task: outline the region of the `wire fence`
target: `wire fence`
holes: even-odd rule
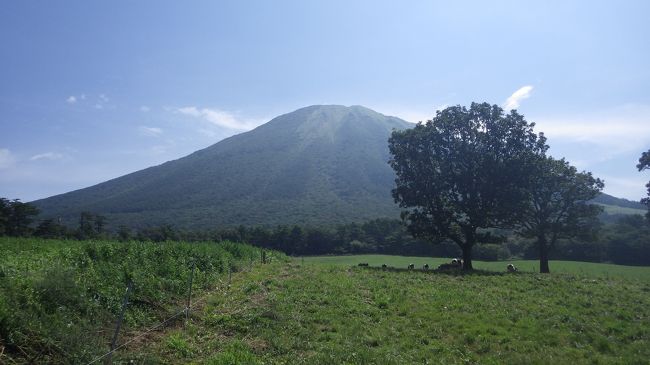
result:
[[[187,303],[183,308],[156,324],[148,328],[143,332],[118,345],[116,343],[124,313],[128,305],[128,297],[131,289],[132,283],[128,284],[122,311],[117,321],[115,333],[110,350],[95,358],[85,365],[95,364],[103,360],[108,364],[112,364],[112,355],[118,351],[125,348],[130,344],[140,339],[144,338],[151,333],[164,328],[170,323],[177,319],[182,315],[185,315],[186,323],[189,317],[192,307],[197,307],[205,302],[209,298],[215,295],[218,289],[229,288],[232,280],[233,269],[229,267],[227,282],[221,280],[217,280],[217,284],[215,288],[206,293],[196,301],[192,302],[192,284],[194,273],[194,263],[189,280]],[[271,258],[264,249],[260,254],[260,263],[264,264],[270,261]],[[238,272],[244,272],[252,270],[253,266],[253,260],[251,260],[249,268],[243,267]]]

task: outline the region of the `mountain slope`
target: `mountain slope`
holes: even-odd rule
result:
[[[207,228],[227,225],[332,224],[360,221],[381,217],[398,217],[398,210],[390,196],[394,175],[388,164],[387,140],[392,130],[405,128],[409,125],[401,119],[386,116],[360,106],[309,106],[278,117],[251,131],[234,136],[182,158],[136,172],[87,188],[35,201],[46,217],[60,217],[67,222],[75,222],[82,210],[105,214],[113,227],[118,225],[141,226],[166,223],[185,228]]]

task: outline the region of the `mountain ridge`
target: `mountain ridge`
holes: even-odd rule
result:
[[[188,228],[205,228],[213,226],[245,224],[305,224],[342,223],[397,215],[397,208],[389,197],[394,174],[387,164],[388,157],[387,140],[392,129],[408,128],[410,124],[398,118],[384,115],[360,106],[325,105],[305,107],[277,117],[253,130],[230,137],[181,158],[131,173],[90,187],[33,202],[48,216],[74,222],[81,211],[90,211],[105,215],[114,223],[136,226],[165,223]]]

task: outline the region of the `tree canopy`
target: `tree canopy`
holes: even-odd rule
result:
[[[396,174],[396,187],[391,194],[402,209],[402,218],[414,236],[438,241],[451,240],[459,246],[463,253],[464,269],[472,270],[471,254],[472,248],[476,243],[490,239],[486,229],[497,227],[506,228],[513,226],[527,201],[526,188],[535,163],[548,150],[543,134],[538,135],[533,131],[534,123],[529,123],[513,109],[508,115],[497,105],[472,103],[470,108],[455,106],[439,111],[433,119],[425,123],[420,123],[411,129],[393,132],[389,141],[391,157],[389,162]]]
[[[539,250],[540,264],[540,272],[549,273],[549,252],[555,245],[558,239],[565,239],[587,234],[592,232],[592,228],[598,226],[598,214],[602,211],[602,207],[587,202],[596,197],[604,185],[600,179],[594,178],[590,172],[579,172],[564,159],[558,160],[548,157],[543,157],[536,163],[534,173],[529,175],[531,180],[528,185],[529,198],[522,214],[518,233],[524,237],[536,239],[536,244]]]
[[[34,217],[39,214],[39,210],[34,206],[28,203],[21,202],[19,199],[9,200],[5,198],[0,198],[0,235],[5,234],[11,236],[26,236],[31,234],[32,228],[29,226],[34,222]]]
[[[643,152],[641,156],[637,165],[638,170],[641,171],[648,169],[650,169],[650,150],[646,151],[648,152]],[[648,206],[649,210],[646,216],[650,222],[650,180],[646,185],[648,197],[641,199],[641,203]]]

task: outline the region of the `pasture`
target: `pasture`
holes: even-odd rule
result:
[[[494,364],[509,363],[522,364],[555,363],[592,364],[597,363],[646,364],[650,354],[650,283],[622,278],[582,277],[567,274],[545,275],[523,272],[511,274],[484,271],[461,275],[405,270],[391,270],[310,263],[301,264],[299,260],[291,263],[275,263],[237,274],[228,290],[214,294],[200,310],[195,311],[188,327],[171,329],[153,343],[132,348],[120,358],[124,361],[151,363],[248,364]]]
[[[599,363],[646,364],[650,354],[650,285],[647,268],[568,262],[552,262],[553,274],[543,275],[527,271],[537,269],[533,261],[513,262],[523,270],[517,273],[504,273],[506,262],[476,262],[476,273],[441,273],[405,269],[409,263],[435,265],[448,260],[376,255],[301,258],[289,261],[274,252],[270,265],[250,264],[260,256],[254,247],[226,242],[193,244],[172,242],[158,244],[94,241],[80,242],[22,239],[0,239],[0,346],[0,363],[85,363],[106,351],[127,278],[136,283],[119,343],[139,338],[113,355],[115,363],[173,364],[180,363],[215,364],[404,364]],[[191,260],[198,262],[195,280],[197,299],[187,322],[173,321],[153,333],[143,331],[183,306]],[[381,270],[382,263],[401,268],[397,270]],[[235,268],[230,285],[224,274]],[[357,267],[358,262],[368,262],[371,267]]]
[[[631,266],[573,261],[557,261],[551,260],[550,265],[552,274],[569,274],[581,277],[608,278],[621,278],[631,280],[638,280],[650,282],[650,266]],[[406,268],[410,263],[414,263],[417,269],[428,263],[431,268],[435,268],[440,264],[450,262],[450,258],[411,257],[390,255],[347,255],[345,256],[314,256],[294,259],[296,262],[310,264],[344,266],[353,266],[359,263],[367,263],[372,267],[380,267],[383,263],[396,268]],[[507,264],[512,263],[522,272],[539,272],[539,260],[512,260],[510,261],[473,261],[474,269],[498,272],[504,272]]]

